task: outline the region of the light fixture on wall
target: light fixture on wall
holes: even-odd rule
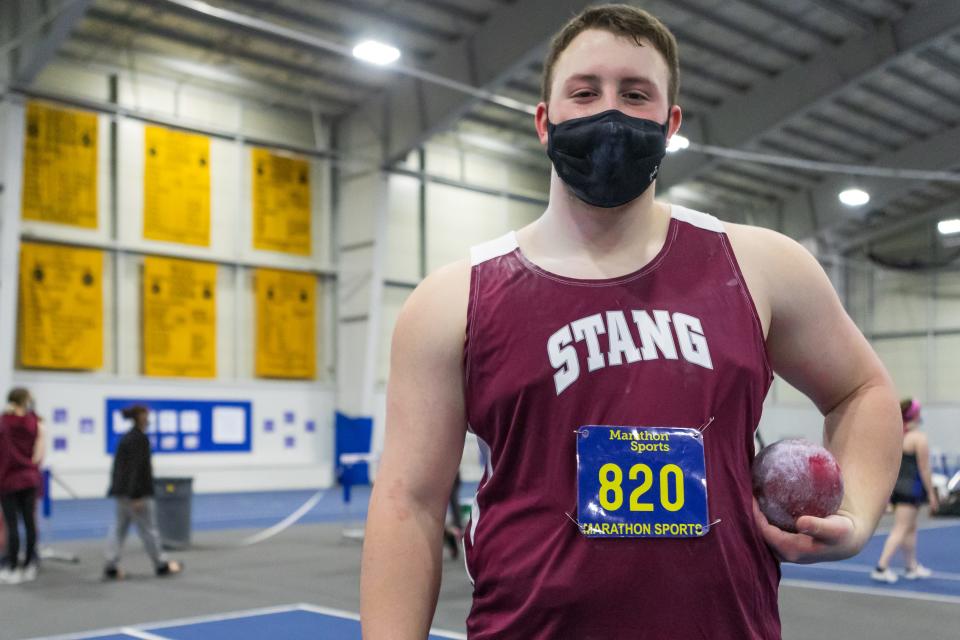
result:
[[[960,218],[953,218],[939,221],[937,226],[939,234],[946,235],[960,234]]]
[[[400,57],[400,51],[396,47],[374,40],[366,40],[357,44],[352,51],[353,56],[361,60],[380,66],[385,66],[396,62]]]
[[[666,148],[667,153],[673,153],[680,150],[686,149],[689,147],[690,143],[689,139],[679,134],[674,134],[670,139]]]
[[[849,207],[857,207],[867,204],[870,200],[870,194],[863,190],[856,188],[850,188],[839,193],[838,197],[841,203]]]

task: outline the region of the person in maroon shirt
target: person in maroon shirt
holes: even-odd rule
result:
[[[678,48],[674,37],[657,18],[633,6],[607,5],[588,8],[565,25],[550,44],[534,124],[553,166],[548,207],[536,222],[472,249],[470,257],[429,275],[410,296],[397,318],[392,345],[384,449],[369,507],[361,576],[361,620],[365,640],[425,638],[433,617],[440,584],[444,514],[467,428],[476,435],[487,461],[464,537],[466,566],[475,590],[466,629],[471,640],[502,638],[547,639],[727,638],[773,640],[781,636],[777,597],[780,561],[815,562],[855,556],[871,536],[893,485],[900,453],[900,426],[896,395],[887,371],[842,306],[821,266],[799,243],[771,230],[723,222],[710,215],[654,200],[656,179],[667,142],[680,128]],[[792,534],[768,524],[751,495],[752,440],[774,372],[807,395],[824,417],[823,440],[843,468],[845,493],[839,513],[824,518],[801,516]]]
[[[0,419],[0,502],[7,531],[6,554],[0,574],[0,581],[10,584],[34,580],[37,573],[37,559],[36,500],[42,484],[42,478],[39,466],[44,454],[43,422],[33,411],[33,398],[26,388],[14,388],[8,395],[8,403]],[[19,557],[20,548],[19,521],[23,522],[25,533],[25,554],[22,564]]]

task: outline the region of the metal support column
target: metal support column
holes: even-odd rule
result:
[[[18,302],[20,211],[22,184],[25,109],[22,100],[8,95],[0,104],[0,390],[4,397],[12,382],[16,353],[16,330]]]

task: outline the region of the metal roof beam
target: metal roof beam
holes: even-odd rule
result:
[[[484,22],[489,17],[487,13],[465,8],[455,4],[444,2],[440,0],[409,0],[407,1],[424,6],[436,11],[446,14],[454,18],[477,24]]]
[[[220,41],[191,34],[187,32],[110,13],[97,8],[89,10],[88,18],[96,22],[123,27],[147,36],[157,36],[190,47],[220,54],[239,60],[262,66],[271,67],[320,81],[326,80],[334,82],[350,90],[365,91],[373,89],[376,85],[342,73],[328,71],[284,59],[253,53],[248,48],[225,41]],[[332,55],[325,52],[315,52],[319,54]]]
[[[589,0],[528,0],[499,8],[470,38],[443,46],[423,70],[459,83],[488,90],[496,90],[519,70],[525,70],[533,59],[541,57],[551,36],[570,17],[590,4]],[[401,77],[386,88],[383,93],[345,120],[344,127],[373,122],[384,122],[378,134],[382,137],[384,162],[391,163],[400,160],[436,133],[447,129],[469,110],[481,97],[454,91],[415,78]]]
[[[840,244],[838,248],[841,253],[847,254],[869,244],[897,235],[933,220],[941,218],[956,217],[957,213],[957,205],[951,202],[946,204],[941,204],[927,211],[903,217],[881,227],[867,230],[858,237]]]
[[[740,148],[748,145],[800,114],[833,100],[840,92],[914,53],[928,47],[932,41],[949,35],[960,27],[960,3],[955,0],[937,0],[928,4],[914,7],[895,23],[882,23],[867,34],[837,46],[828,46],[805,63],[791,68],[771,78],[762,80],[744,94],[729,98],[717,109],[704,113],[709,138],[697,141],[720,146]],[[667,187],[681,183],[712,167],[716,161],[706,156],[683,153],[664,165],[657,183]]]
[[[672,0],[671,5],[690,15],[697,17],[737,35],[788,58],[798,61],[803,61],[808,57],[805,52],[792,46],[783,40],[768,36],[764,33],[754,28],[746,26],[740,21],[731,19],[717,12],[698,7],[681,0]]]
[[[186,67],[190,61],[183,61],[146,51],[133,49],[128,50],[132,58],[132,68],[116,63],[116,50],[112,49],[100,52],[101,58],[95,58],[84,52],[75,52],[68,49],[60,53],[60,58],[81,66],[87,66],[93,69],[103,69],[113,73],[130,73],[134,68],[138,74],[152,68],[152,75],[172,81],[178,81],[219,91],[266,105],[279,105],[289,108],[309,111],[314,107],[324,114],[339,114],[353,105],[340,99],[315,90],[283,84],[277,84],[221,72],[215,69],[209,77],[199,76]],[[76,35],[71,41],[78,40]]]
[[[798,193],[784,204],[784,216],[810,216],[818,221],[819,228],[812,231],[828,242],[835,241],[834,235],[844,223],[860,218],[869,211],[882,209],[909,192],[917,181],[842,175],[830,175],[815,188]],[[919,140],[905,147],[875,159],[871,164],[875,166],[927,170],[948,170],[958,164],[956,150],[960,145],[960,126],[939,133],[932,139]],[[853,185],[867,191],[871,198],[869,204],[861,208],[853,210],[842,205],[837,198],[839,191]]]
[[[19,32],[13,42],[5,44],[3,50],[11,49],[9,83],[14,86],[29,86],[53,58],[73,29],[85,15],[93,0],[62,0],[45,14],[39,14],[45,5],[35,2],[20,2],[18,7],[8,6],[7,11],[19,11]],[[6,2],[7,6],[18,4],[13,2]]]
[[[844,4],[838,0],[807,0],[807,1],[863,30],[868,32],[873,26],[873,18],[869,15],[859,10]]]

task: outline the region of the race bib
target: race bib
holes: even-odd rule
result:
[[[578,523],[582,534],[588,537],[655,537],[678,538],[704,536],[709,529],[703,433],[693,428],[584,426],[577,430],[578,505]]]

